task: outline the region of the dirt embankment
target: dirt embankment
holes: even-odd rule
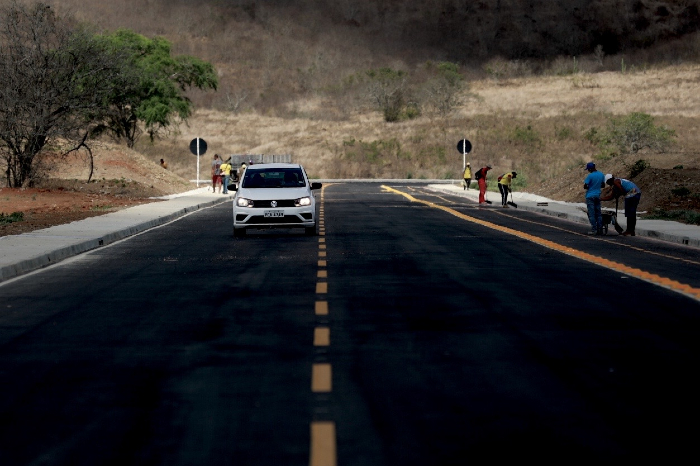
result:
[[[635,155],[598,163],[598,169],[605,173],[611,173],[618,177],[629,179],[639,186],[642,192],[639,208],[639,212],[651,213],[658,210],[669,211],[683,210],[700,212],[700,168],[696,167],[657,168],[654,159],[648,156],[650,166],[640,173],[633,176],[632,169],[634,162],[640,159],[645,159],[643,155]],[[549,180],[533,187],[533,192],[552,199],[570,202],[584,202],[585,193],[583,187],[583,182],[588,173],[582,165],[579,169],[571,170],[561,177]],[[614,207],[615,201],[607,201],[607,207]]]
[[[0,188],[0,213],[6,217],[16,212],[22,213],[22,220],[6,223],[0,220],[0,236],[19,234],[104,214],[140,204],[158,201],[157,197],[195,189],[192,184],[136,152],[121,148],[107,148],[96,152],[93,179],[88,183],[89,168],[81,156],[61,161],[45,161],[43,165],[49,175],[46,179],[40,180],[34,188]]]

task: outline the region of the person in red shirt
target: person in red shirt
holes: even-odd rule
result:
[[[487,172],[492,168],[490,165],[485,165],[487,166],[481,168],[475,173],[475,177],[477,180],[479,188],[479,204],[487,203],[488,205],[492,202],[485,199],[485,194],[487,186],[486,180],[487,176]]]

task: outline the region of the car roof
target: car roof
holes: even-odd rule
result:
[[[253,170],[257,169],[280,168],[301,168],[301,164],[283,163],[260,163],[258,164],[249,165],[248,168]]]

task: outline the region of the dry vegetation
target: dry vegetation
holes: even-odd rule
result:
[[[647,160],[653,170],[676,170],[669,183],[678,183],[682,174],[700,166],[700,46],[698,1],[669,2],[613,0],[577,0],[566,2],[502,2],[488,1],[467,3],[451,1],[412,2],[399,0],[330,2],[314,0],[252,2],[244,1],[149,0],[141,2],[104,2],[64,0],[47,2],[76,12],[77,16],[102,28],[127,27],[146,35],[162,35],[174,42],[174,53],[195,55],[216,64],[221,84],[218,93],[192,93],[198,109],[187,124],[153,144],[143,139],[135,148],[154,164],[164,157],[173,171],[188,180],[195,177],[195,161],[187,146],[193,137],[204,137],[210,148],[202,163],[204,174],[212,153],[290,153],[316,178],[384,177],[391,178],[459,178],[463,159],[456,149],[457,140],[466,137],[472,141],[471,165],[492,164],[495,171],[518,170],[521,189],[565,200],[580,200],[584,164],[594,158],[603,170],[628,177],[629,166],[639,159]],[[380,113],[369,109],[363,88],[351,79],[371,68],[390,67],[419,77],[427,62],[443,60],[459,63],[467,85],[461,95],[461,104],[445,118],[425,111],[418,118],[385,123]],[[642,112],[653,116],[656,123],[675,130],[675,143],[665,152],[644,151],[610,158],[584,136],[592,128],[602,128],[611,116]],[[688,182],[692,195],[700,194],[700,187]],[[497,30],[505,34],[498,40],[494,39]],[[660,173],[648,183],[665,178]]]

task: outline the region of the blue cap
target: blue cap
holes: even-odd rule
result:
[[[589,162],[588,164],[587,162],[586,169],[588,170],[595,169],[596,167],[595,163],[591,162]]]

